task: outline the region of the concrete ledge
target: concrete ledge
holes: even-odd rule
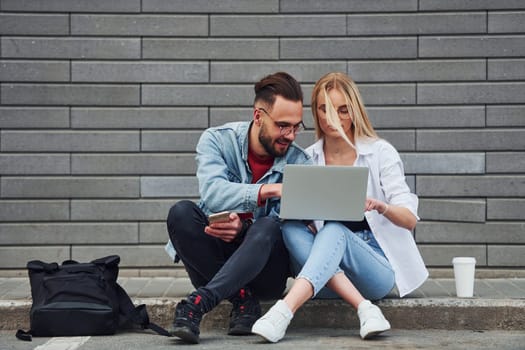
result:
[[[431,329],[454,330],[525,330],[525,299],[481,299],[477,298],[469,299],[445,298],[410,298],[406,299],[385,299],[377,303],[394,329]],[[338,328],[355,329],[359,327],[358,319],[355,311],[351,306],[340,300],[312,300],[302,307],[295,316],[291,324],[290,328]],[[29,329],[29,312],[31,305],[31,301],[25,300],[7,300],[0,302],[0,312],[2,316],[0,323],[1,330]],[[173,319],[175,305],[181,299],[175,298],[147,298],[134,300],[136,304],[146,304],[151,320],[168,329]],[[201,326],[202,330],[226,329],[228,325],[231,306],[228,302],[224,302],[204,317]],[[274,304],[273,302],[262,302],[263,313]]]

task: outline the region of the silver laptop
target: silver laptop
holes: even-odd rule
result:
[[[324,166],[287,164],[284,170],[280,215],[281,219],[322,220],[353,221],[363,221],[368,177],[368,168],[364,167],[344,166]]]

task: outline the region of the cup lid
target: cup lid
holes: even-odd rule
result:
[[[453,264],[458,263],[476,263],[476,259],[473,257],[454,257],[452,261]]]

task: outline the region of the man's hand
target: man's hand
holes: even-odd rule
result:
[[[206,226],[204,230],[206,234],[220,239],[226,242],[232,242],[242,229],[242,222],[240,218],[237,213],[230,213],[228,221],[225,221],[213,223]]]

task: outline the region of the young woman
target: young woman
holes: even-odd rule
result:
[[[252,332],[273,343],[282,339],[295,312],[308,300],[316,296],[325,286],[356,308],[360,322],[360,335],[364,340],[391,328],[378,307],[369,301],[384,298],[396,284],[401,297],[418,288],[429,275],[417,248],[411,232],[418,221],[417,213],[418,197],[411,193],[405,179],[402,162],[396,149],[386,141],[379,138],[372,127],[357,87],[350,77],[342,73],[329,73],[321,78],[313,88],[311,105],[318,141],[307,149],[316,165],[339,165],[369,167],[369,175],[366,204],[364,202],[365,219],[359,222],[315,222],[307,224],[301,221],[288,221],[283,224],[283,235],[293,263],[300,270],[292,287],[284,299],[279,301],[253,325]]]

